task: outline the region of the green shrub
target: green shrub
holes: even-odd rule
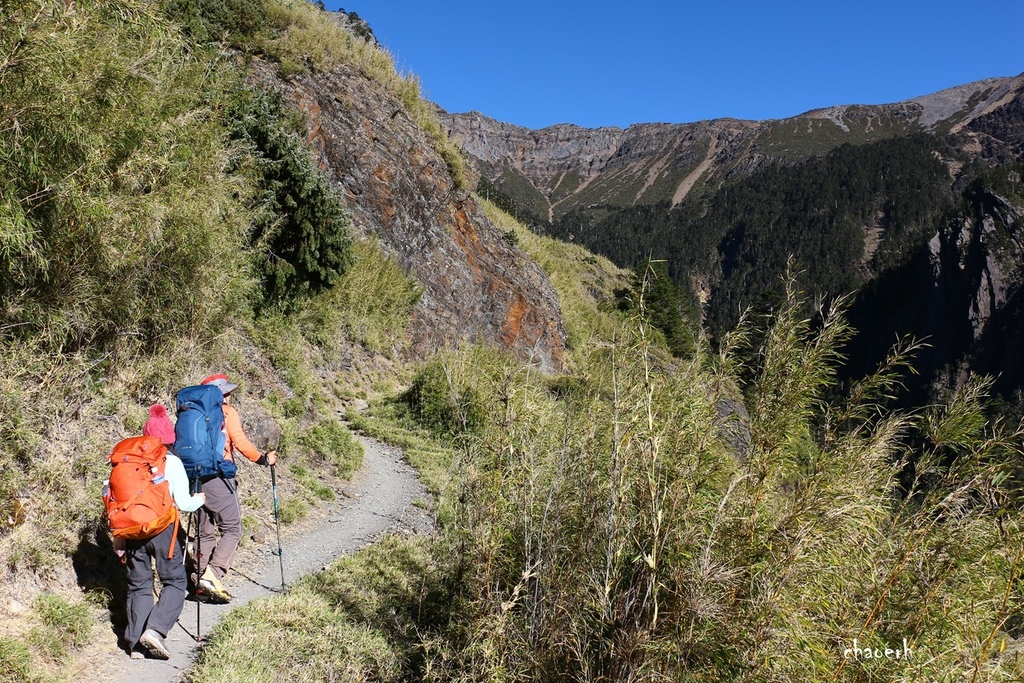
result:
[[[290,498],[279,504],[279,514],[281,523],[290,524],[302,520],[308,513],[308,507],[305,501],[300,498]]]
[[[191,51],[166,24],[152,16],[147,4],[125,0],[109,3],[96,0],[78,3],[36,2],[15,4],[4,23],[21,29],[0,32],[0,52],[19,56],[4,66],[4,113],[0,113],[0,125],[18,133],[0,137],[0,328],[7,338],[43,340],[51,348],[151,348],[165,336],[209,334],[220,329],[226,316],[245,304],[250,285],[243,241],[248,228],[248,213],[236,198],[248,194],[244,182],[223,172],[230,156],[219,114],[234,84],[234,73],[218,69],[202,55]]]
[[[675,284],[669,274],[667,262],[649,260],[643,268],[638,268],[635,276],[637,284],[634,290],[636,294],[636,303],[646,318],[664,337],[667,348],[677,358],[691,358],[696,348],[696,330],[699,324],[699,317],[687,293]]]
[[[92,634],[94,621],[88,605],[84,603],[72,603],[52,592],[39,594],[33,604],[34,611],[42,625],[31,630],[29,639],[33,646],[54,662],[63,662],[69,655],[71,650],[80,648],[87,644]]]
[[[253,155],[244,162],[260,192],[255,198],[256,221],[251,240],[261,264],[266,297],[272,302],[285,303],[301,296],[325,290],[337,282],[351,262],[351,243],[348,231],[350,221],[336,192],[303,143],[304,127],[296,112],[286,107],[279,93],[241,91],[231,113],[233,138],[246,142]]]
[[[337,475],[344,478],[348,478],[362,467],[363,451],[361,444],[356,440],[348,429],[336,419],[326,418],[317,422],[300,437],[300,442],[320,461],[332,465]]]
[[[166,0],[162,6],[165,14],[183,28],[192,40],[201,43],[224,41],[236,47],[250,49],[266,40],[270,33],[271,27],[267,3],[262,0]]]
[[[292,462],[289,466],[289,471],[294,478],[306,489],[318,499],[327,501],[335,499],[335,492],[329,487],[322,483],[321,478],[317,473],[321,471],[320,467],[316,467],[314,473],[311,474],[303,462]]]
[[[28,648],[24,643],[7,638],[0,638],[0,681],[28,681],[35,680],[32,670],[30,653]]]
[[[385,255],[374,240],[365,240],[354,244],[354,262],[332,288],[311,301],[302,316],[303,330],[308,339],[326,349],[333,349],[343,340],[353,341],[374,352],[388,354],[403,347],[413,308],[422,294],[417,282],[406,274],[394,259]]]
[[[254,328],[254,335],[261,348],[275,366],[295,395],[283,401],[281,407],[286,417],[301,417],[307,412],[307,403],[315,399],[322,391],[312,374],[306,356],[306,344],[297,322],[293,317],[276,310],[267,310],[257,318]]]
[[[456,435],[477,433],[483,428],[486,418],[485,409],[478,390],[474,387],[460,382],[452,376],[451,370],[443,362],[434,360],[428,363],[418,372],[406,394],[406,400],[416,416],[423,424],[439,433],[450,435]]]

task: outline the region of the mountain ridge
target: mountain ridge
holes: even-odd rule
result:
[[[786,118],[756,121],[723,118],[687,123],[638,123],[625,128],[610,126],[587,128],[564,122],[536,130],[494,120],[481,113],[452,114],[437,109],[442,124],[481,175],[514,199],[526,212],[550,223],[574,209],[597,203],[615,203],[624,206],[668,201],[674,206],[705,183],[751,172],[773,162],[789,163],[825,152],[845,142],[860,143],[918,130],[959,133],[973,121],[1019,97],[1024,89],[1024,74],[1012,77],[990,78],[890,104],[876,105],[833,105]]]

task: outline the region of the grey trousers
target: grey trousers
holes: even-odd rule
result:
[[[173,524],[158,535],[145,541],[126,541],[126,563],[128,575],[127,615],[128,623],[124,638],[133,649],[146,629],[151,629],[165,637],[174,626],[183,609],[187,587],[186,573],[183,562],[184,550],[175,535],[175,526]],[[160,595],[154,606],[154,585],[151,558],[156,560],[156,568],[161,584]],[[173,556],[168,560],[168,550],[173,542],[174,546]]]
[[[235,551],[242,536],[241,512],[237,495],[237,485],[235,479],[214,478],[203,483],[201,489],[206,495],[206,503],[200,511],[198,559],[198,572],[200,577],[208,564],[212,566],[219,579],[224,577],[230,568]],[[216,535],[217,530],[221,531],[219,541]]]

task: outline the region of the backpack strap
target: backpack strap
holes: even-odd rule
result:
[[[169,549],[167,559],[171,559],[173,557],[174,549],[178,542],[178,537],[180,526],[180,513],[178,513],[176,505],[174,507],[175,512],[173,526],[174,530],[169,545]]]

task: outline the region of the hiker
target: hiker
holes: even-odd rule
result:
[[[127,568],[128,588],[126,612],[128,622],[123,636],[133,659],[143,658],[139,645],[154,658],[167,659],[171,656],[163,640],[177,621],[183,609],[187,588],[187,577],[183,560],[185,548],[178,536],[178,516],[175,512],[174,521],[152,538],[138,540],[115,538],[115,547],[123,543],[125,564]],[[122,441],[112,455],[112,463],[124,443],[136,442],[136,453],[148,451],[155,453],[154,463],[143,475],[157,485],[166,480],[175,507],[182,512],[194,512],[205,503],[205,494],[190,495],[189,484],[184,467],[180,459],[166,448],[164,440],[152,435]],[[161,586],[158,600],[154,603],[153,559]],[[163,472],[159,470],[164,453]]]
[[[197,596],[204,596],[214,602],[227,603],[232,597],[224,588],[222,582],[230,569],[233,556],[242,535],[241,513],[237,492],[237,483],[234,476],[219,475],[202,480],[202,489],[206,494],[205,514],[200,515],[199,534],[199,553],[197,571]],[[262,455],[246,436],[238,413],[231,404],[231,394],[239,385],[229,382],[225,374],[214,374],[202,380],[201,385],[213,385],[220,389],[224,397],[223,405],[225,442],[223,456],[225,461],[234,462],[234,452],[238,451],[247,459],[259,465],[273,466],[277,460],[277,454],[274,450]],[[219,542],[215,534],[218,530],[220,534]]]

